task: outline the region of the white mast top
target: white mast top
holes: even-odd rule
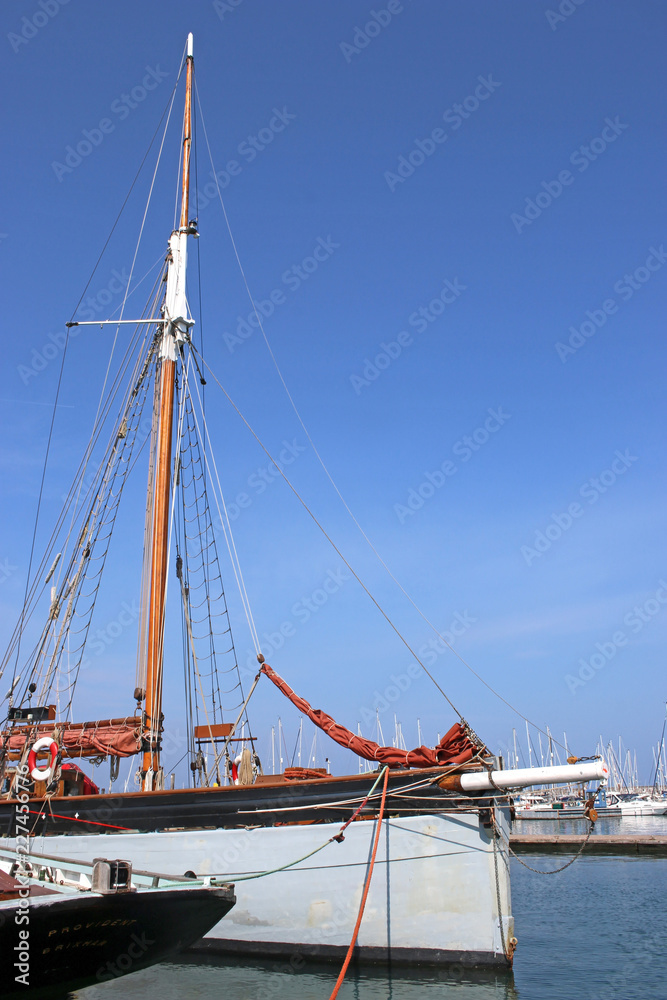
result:
[[[191,126],[191,84],[192,62],[188,61],[186,108],[184,124],[182,211],[181,228],[173,232],[169,241],[170,250],[164,311],[164,316],[167,321],[161,347],[161,356],[171,361],[175,361],[177,356],[177,344],[182,343],[194,321],[190,318],[186,297],[187,237],[193,231],[189,225],[187,213],[189,189]],[[187,40],[187,60],[193,60],[193,34],[189,32]]]

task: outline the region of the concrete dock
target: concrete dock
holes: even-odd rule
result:
[[[667,857],[667,836],[609,834],[600,834],[592,833],[583,852],[584,856],[593,855],[644,855],[656,857]],[[517,854],[538,853],[561,853],[572,854],[578,851],[585,839],[584,834],[566,835],[552,834],[540,835],[514,834],[510,837],[510,845]]]

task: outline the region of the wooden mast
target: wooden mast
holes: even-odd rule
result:
[[[187,235],[190,230],[188,217],[189,209],[193,60],[193,37],[188,35],[182,165],[182,197],[179,229],[171,236],[162,339],[159,407],[153,512],[146,673],[145,707],[142,730],[142,787],[146,792],[160,786],[160,737],[162,726],[163,648],[170,508],[174,398],[177,345],[182,343],[192,321],[188,319],[185,297],[185,275],[187,259]]]
[[[192,47],[193,37],[191,33],[188,37],[188,49],[186,73],[186,88],[183,135],[182,192],[180,227],[181,231],[188,229],[189,195],[190,175],[191,137],[192,93],[193,59]]]

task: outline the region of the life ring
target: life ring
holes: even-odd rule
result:
[[[241,755],[238,755],[231,763],[231,773],[232,783],[238,785],[238,766],[241,760]]]
[[[29,753],[28,760],[28,766],[30,770],[30,775],[34,781],[49,781],[53,775],[58,751],[58,746],[55,741],[48,737],[43,737],[36,741]],[[51,757],[50,763],[48,767],[43,769],[38,767],[36,761],[36,757],[38,752],[49,748]]]

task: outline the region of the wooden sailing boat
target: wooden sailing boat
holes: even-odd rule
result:
[[[33,585],[2,666],[12,674],[9,705],[0,748],[4,796],[0,804],[0,824],[9,844],[18,833],[49,837],[49,853],[90,860],[99,852],[98,837],[104,833],[105,853],[129,858],[138,868],[225,876],[243,885],[233,917],[213,930],[210,945],[237,952],[336,955],[348,945],[374,825],[384,824],[379,863],[359,941],[361,959],[507,965],[511,963],[514,943],[507,858],[511,805],[508,789],[548,782],[596,780],[605,776],[602,761],[506,773],[463,719],[453,724],[436,748],[381,747],[346,729],[299,697],[258,655],[259,673],[230,718],[223,714],[217,673],[225,656],[238,671],[219,574],[212,520],[203,487],[211,476],[195,406],[206,363],[193,345],[186,289],[188,242],[199,234],[189,209],[192,132],[193,42],[189,35],[185,63],[186,87],[178,227],[171,233],[163,275],[147,305],[147,315],[133,322],[136,352],[127,372],[122,409],[86,503],[76,508],[77,483],[58,524],[70,541],[60,554],[52,546]],[[86,723],[72,721],[72,693],[82,663],[99,581],[129,467],[134,464],[144,405],[152,410],[135,712],[122,717]],[[330,776],[301,768],[270,776],[259,773],[251,736],[238,730],[260,675],[267,677],[308,717],[338,743],[379,764],[386,791],[381,795],[377,775]],[[172,538],[183,622],[187,696],[193,717],[188,729],[191,781],[189,788],[165,788],[162,758],[166,587]],[[80,773],[61,764],[67,758],[121,758],[139,755],[141,790],[119,794],[85,794]],[[29,654],[20,660],[21,635],[40,601],[42,578],[48,584],[62,559],[44,627]],[[187,509],[180,536],[175,511],[178,491]],[[27,818],[17,830],[17,807],[22,795],[27,797]],[[50,700],[63,674],[65,695],[58,706]],[[217,592],[199,581],[212,568]],[[51,755],[46,767],[39,767],[39,752]],[[215,633],[225,636],[222,650],[215,647]],[[193,596],[199,585],[205,589],[199,604]],[[197,631],[203,620],[209,625],[207,636]],[[211,696],[204,698],[203,673]]]

